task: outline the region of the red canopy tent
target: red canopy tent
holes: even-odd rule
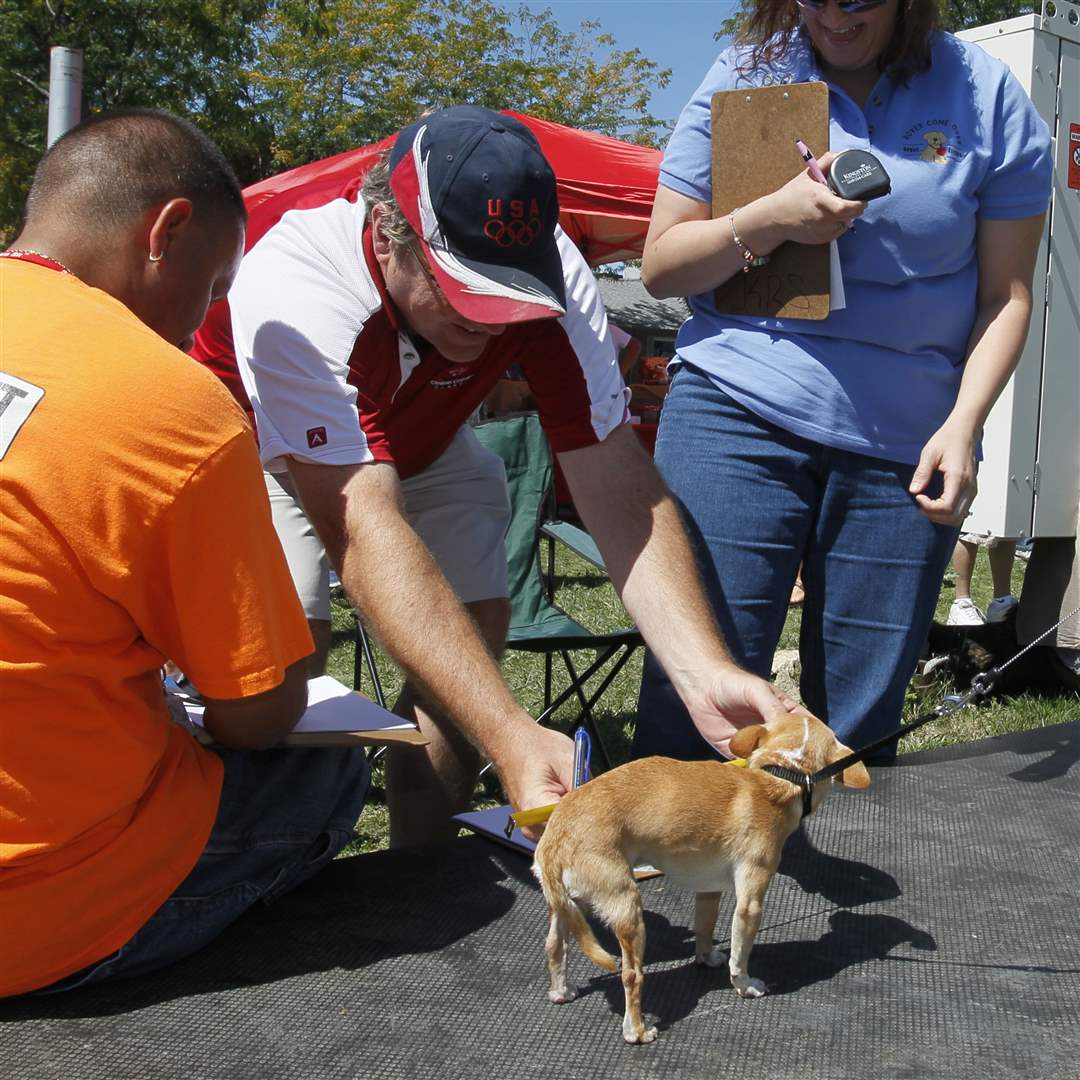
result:
[[[640,256],[656,190],[660,158],[659,151],[509,111],[533,131],[556,174],[562,226],[592,265]],[[247,187],[244,194],[250,217],[248,240],[249,247],[288,210],[321,205],[336,197],[354,198],[364,173],[392,143],[392,136],[377,143],[302,166]]]
[[[641,255],[658,179],[659,151],[509,111],[534,132],[556,175],[561,224],[592,266]],[[355,199],[363,175],[392,143],[393,135],[377,143],[304,165],[254,184],[243,191],[249,215],[246,244],[249,250],[288,210],[320,206],[336,198]],[[212,306],[196,337],[192,354],[222,379],[242,404],[251,409],[235,366],[229,308],[224,300]]]

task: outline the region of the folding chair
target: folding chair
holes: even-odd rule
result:
[[[385,697],[370,640],[356,611],[352,610],[351,614],[354,624],[354,690],[363,691],[363,673],[365,666],[373,684],[373,697],[381,707],[386,708]],[[341,588],[341,583],[335,571],[331,569],[329,573],[329,583],[332,594]]]
[[[554,550],[556,541],[563,543],[597,568],[605,570],[602,556],[587,533],[567,523],[546,519],[545,511],[552,507],[553,457],[536,413],[527,413],[485,422],[473,428],[482,444],[504,459],[512,511],[506,538],[510,595],[512,610],[506,649],[545,655],[544,709],[537,719],[541,724],[567,701],[576,696],[581,707],[580,721],[587,726],[604,767],[610,767],[610,757],[597,729],[592,709],[643,639],[635,627],[600,634],[587,629],[554,603]],[[553,662],[556,655],[560,656],[570,679],[570,686],[553,699]],[[578,650],[596,650],[595,658],[579,674],[570,654]],[[540,553],[541,539],[547,539],[547,572],[542,571]],[[604,672],[596,688],[586,691],[589,680]]]
[[[363,673],[366,666],[372,684],[372,696],[381,707],[388,708],[370,639],[367,634],[358,614],[354,608],[351,613],[354,624],[354,678],[353,689],[363,692]],[[385,744],[369,747],[367,753],[369,762],[373,763],[384,755],[387,748]],[[332,569],[330,575],[331,590],[340,587],[340,580]]]
[[[363,691],[363,673],[365,666],[372,682],[374,699],[382,708],[388,708],[369,638],[357,613],[353,611],[352,615],[354,622],[354,690]]]

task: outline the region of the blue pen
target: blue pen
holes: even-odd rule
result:
[[[578,788],[590,779],[591,737],[583,725],[575,730],[574,741],[573,779],[572,784],[573,788]]]

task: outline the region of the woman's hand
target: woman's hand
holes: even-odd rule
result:
[[[862,215],[866,207],[866,202],[841,199],[824,184],[811,178],[809,170],[804,170],[781,188],[749,205],[744,212],[756,219],[759,213],[782,233],[782,239],[805,244],[825,244],[844,234],[855,219]],[[836,155],[830,151],[820,159],[819,164],[825,173]]]
[[[728,215],[713,219],[710,205],[678,193],[661,184],[657,191],[643,253],[642,280],[647,290],[655,297],[685,296],[705,292],[722,284],[745,268],[743,251],[735,241]],[[866,203],[841,199],[805,171],[780,188],[737,209],[735,213],[735,227],[742,244],[756,256],[767,256],[788,239],[805,244],[823,244],[842,236],[852,221],[863,213]],[[828,153],[820,161],[827,169],[835,155]]]
[[[977,492],[976,465],[975,454],[977,435],[968,425],[947,420],[932,436],[923,448],[909,488],[921,510],[930,521],[944,525],[960,525],[967,515]],[[943,492],[938,498],[931,498],[925,492],[936,470],[944,475]]]

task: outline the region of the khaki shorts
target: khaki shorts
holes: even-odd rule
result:
[[[439,567],[462,603],[508,596],[506,556],[504,538],[510,517],[504,465],[499,456],[481,446],[470,428],[462,427],[444,453],[425,470],[401,483],[407,520],[427,546]],[[299,501],[288,473],[265,474],[275,528],[281,541],[291,573],[307,617],[312,620],[330,620],[329,563],[320,540]]]
[[[1015,543],[1014,539],[1005,538],[981,534],[965,532],[961,532],[959,539],[962,542],[976,545],[991,550],[997,547],[999,544],[1008,542]]]

